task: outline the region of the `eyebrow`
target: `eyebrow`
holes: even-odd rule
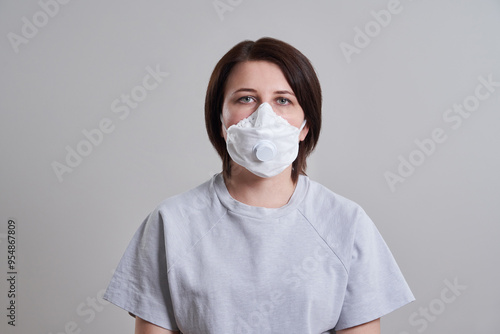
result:
[[[250,88],[240,88],[232,93],[231,95],[235,94],[239,92],[250,92],[254,93],[258,92],[254,89]],[[296,95],[292,92],[287,90],[277,90],[279,91],[274,91],[273,94],[288,94],[294,96]]]

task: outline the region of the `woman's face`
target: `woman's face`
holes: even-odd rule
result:
[[[227,80],[224,95],[224,101],[222,110],[223,122],[227,128],[250,116],[262,103],[266,102],[270,104],[276,114],[282,117],[295,127],[300,128],[304,119],[304,113],[280,68],[275,64],[265,61],[247,61],[238,64],[233,68]],[[306,137],[308,130],[307,122],[300,134],[299,139],[302,141]],[[226,138],[226,132],[222,129],[223,136]]]

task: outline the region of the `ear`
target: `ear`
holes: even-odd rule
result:
[[[302,141],[305,139],[308,133],[309,129],[308,123],[306,123],[301,131],[299,135],[299,140]]]
[[[221,124],[220,127],[221,127],[220,129],[220,133],[221,137],[223,137],[226,141],[227,139],[227,134],[225,128],[224,130],[224,126],[222,122],[224,121],[222,117],[220,117]]]

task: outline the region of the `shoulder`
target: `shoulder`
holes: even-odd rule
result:
[[[170,232],[172,236],[180,236],[180,233],[188,235],[191,234],[196,235],[217,223],[226,212],[217,197],[214,184],[216,176],[194,188],[187,191],[165,199],[156,207],[152,214],[155,218],[160,220],[163,224],[165,232]]]
[[[360,205],[354,201],[336,193],[319,183],[315,181],[308,179],[308,190],[304,202],[303,209],[308,216],[316,218],[326,218],[328,220],[344,224],[354,221],[360,214],[364,214],[364,211]]]
[[[170,225],[174,224],[181,225],[185,225],[187,220],[191,219],[193,214],[203,212],[209,211],[210,206],[213,205],[213,199],[214,193],[212,190],[211,180],[209,180],[196,187],[179,194],[166,198],[159,203],[154,208],[149,214],[145,222],[149,229],[153,227],[165,229]]]
[[[208,208],[212,202],[215,195],[213,188],[213,178],[196,187],[179,194],[167,198],[158,204],[155,210],[160,213],[181,214],[187,210],[191,211]]]
[[[349,261],[358,229],[366,227],[366,222],[371,222],[364,210],[358,203],[334,192],[328,188],[319,183],[309,179],[307,193],[299,210],[333,252],[345,263]]]
[[[226,211],[220,203],[214,190],[213,182],[213,178],[192,189],[174,196],[165,199],[153,210],[149,217],[148,221],[155,225],[158,233],[164,240],[167,256],[168,268],[169,268],[192,249],[192,247],[208,233],[214,225],[218,224],[221,218],[225,215]]]
[[[214,177],[196,187],[179,194],[169,197],[161,201],[150,213],[147,218],[147,225],[157,225],[165,231],[177,235],[179,231],[188,232],[187,229],[199,229],[204,225],[212,223],[219,217],[225,213],[218,200],[214,188],[213,183]]]

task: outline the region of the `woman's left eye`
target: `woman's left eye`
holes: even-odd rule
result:
[[[290,103],[290,100],[286,98],[278,98],[277,101],[278,104],[282,105],[286,105]]]

